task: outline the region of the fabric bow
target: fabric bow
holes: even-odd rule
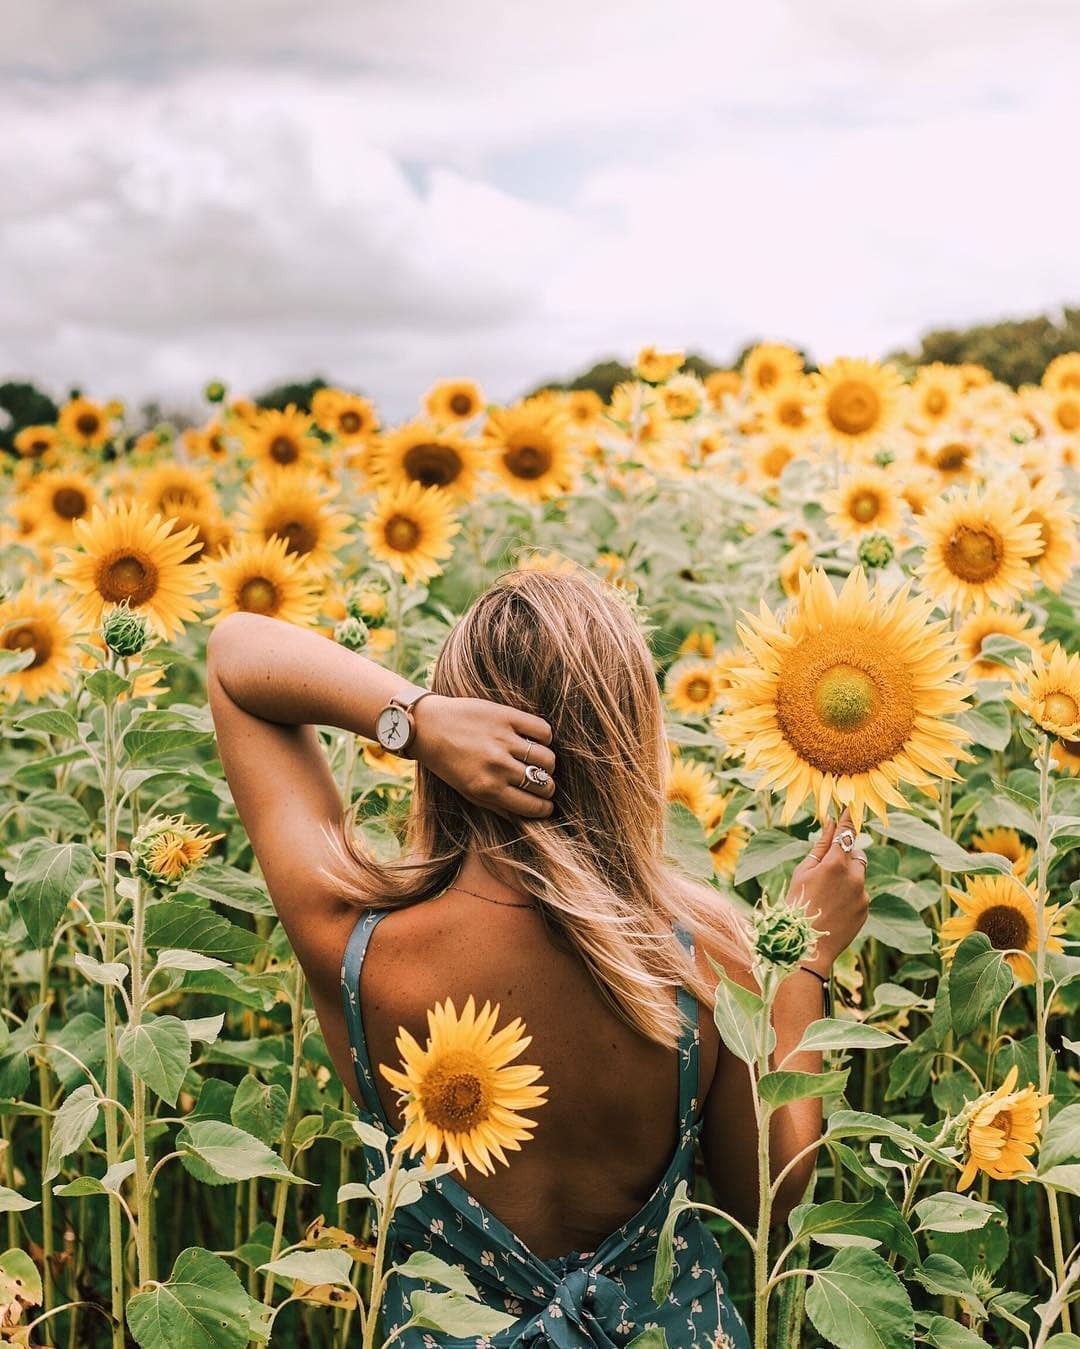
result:
[[[552,1290],[548,1301],[528,1322],[515,1342],[521,1346],[549,1346],[553,1349],[620,1349],[626,1338],[618,1329],[629,1308],[625,1292],[610,1278],[587,1267],[568,1271]]]

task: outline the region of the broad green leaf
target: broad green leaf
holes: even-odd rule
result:
[[[145,921],[145,944],[151,948],[182,948],[229,961],[248,961],[264,946],[260,938],[201,905],[171,899],[152,905],[147,909]]]
[[[31,647],[13,649],[5,647],[0,648],[0,677],[18,672],[29,667],[36,658],[35,648]]]
[[[78,723],[70,713],[58,708],[47,708],[26,713],[16,719],[14,723],[15,729],[22,731],[34,731],[46,734],[58,735],[70,739],[77,739],[79,735]]]
[[[657,1306],[663,1303],[669,1292],[675,1275],[674,1234],[675,1228],[682,1213],[693,1206],[689,1197],[687,1181],[679,1182],[670,1202],[665,1219],[658,1236],[651,1293],[653,1301]]]
[[[266,915],[275,913],[264,884],[251,873],[218,861],[208,861],[182,883],[179,894],[189,894],[247,912]]]
[[[206,743],[213,737],[211,732],[195,726],[185,717],[177,713],[175,706],[166,709],[143,712],[123,736],[123,745],[132,764],[150,762],[155,764],[168,755]]]
[[[350,1278],[353,1261],[347,1251],[335,1249],[293,1251],[277,1259],[260,1266],[261,1270],[310,1285],[327,1284],[339,1286],[351,1286]]]
[[[46,789],[34,790],[16,804],[13,814],[21,835],[28,835],[35,831],[48,832],[55,831],[62,834],[85,834],[89,827],[90,820],[85,807],[77,798],[67,793]]]
[[[985,1203],[970,1196],[955,1192],[941,1191],[918,1202],[914,1207],[919,1219],[918,1231],[931,1230],[939,1232],[960,1232],[982,1228],[998,1210],[997,1206]]]
[[[251,1337],[252,1302],[235,1273],[223,1259],[202,1248],[192,1247],[180,1252],[168,1282],[131,1297],[126,1310],[128,1328],[141,1349],[244,1349]]]
[[[227,962],[195,951],[183,949],[164,949],[159,952],[154,971],[163,970],[201,971],[228,969]]]
[[[992,947],[987,936],[979,931],[965,938],[954,955],[948,973],[948,991],[951,1025],[957,1035],[964,1036],[983,1025],[991,1010],[1000,1005],[1013,986],[1014,978],[1011,968],[999,952]]]
[[[800,1099],[838,1095],[845,1089],[850,1070],[846,1068],[840,1070],[816,1073],[792,1071],[778,1071],[763,1075],[757,1085],[762,1099],[775,1108]]]
[[[111,670],[105,669],[100,669],[88,675],[84,681],[85,688],[91,693],[95,700],[103,703],[113,701],[119,693],[129,691],[132,685],[130,680]]]
[[[795,1052],[855,1049],[878,1049],[903,1042],[898,1037],[872,1026],[857,1021],[834,1018],[826,1018],[810,1023],[803,1035]]]
[[[67,1183],[53,1188],[53,1193],[60,1197],[83,1197],[99,1195],[104,1195],[108,1193],[100,1179],[92,1176],[80,1176]]]
[[[1080,1195],[1080,1104],[1073,1104],[1063,1108],[1051,1119],[1043,1136],[1038,1159],[1038,1177],[1041,1182],[1054,1188]]]
[[[872,1113],[847,1110],[836,1110],[829,1116],[826,1131],[826,1138],[860,1137],[889,1139],[905,1148],[914,1149],[947,1165],[952,1169],[952,1162],[946,1153],[911,1130],[888,1119]]]
[[[32,1201],[21,1195],[16,1191],[5,1186],[0,1186],[0,1212],[15,1211],[24,1211],[38,1206],[38,1201]]]
[[[800,1205],[792,1211],[789,1222],[793,1238],[811,1237],[826,1246],[884,1244],[888,1250],[897,1252],[908,1262],[918,1261],[918,1250],[908,1224],[894,1202],[885,1193],[875,1193],[866,1199],[856,1202],[832,1200],[817,1204]]]
[[[452,1265],[427,1252],[414,1251],[405,1263],[395,1266],[399,1273],[413,1279],[436,1283],[451,1290],[473,1298],[479,1298],[477,1290],[462,1268]]]
[[[888,825],[881,821],[877,826],[884,835],[927,853],[942,870],[953,872],[980,872],[984,871],[1009,872],[1012,866],[1007,860],[994,854],[968,852],[939,830],[913,816],[900,812],[890,812]]]
[[[715,995],[714,1020],[722,1040],[729,1051],[744,1062],[751,1063],[756,1061],[763,1017],[764,1003],[758,994],[729,979],[722,971],[718,970],[719,980]],[[770,1053],[775,1043],[775,1033],[770,1024],[767,1028]]]
[[[193,1044],[197,1041],[209,1046],[213,1045],[220,1035],[224,1024],[224,1013],[220,1013],[213,1016],[198,1018],[186,1018],[181,1021],[188,1033],[190,1039]]]
[[[230,1110],[230,1119],[235,1126],[246,1131],[264,1143],[271,1144],[279,1139],[288,1111],[288,1095],[282,1086],[264,1084],[250,1074],[242,1079],[236,1091]]]
[[[91,872],[94,860],[93,852],[86,844],[75,842],[55,843],[36,837],[24,846],[17,860],[10,893],[26,926],[28,944],[36,949],[48,946],[52,939],[54,931],[70,900]]]
[[[455,1292],[432,1293],[416,1290],[410,1294],[410,1304],[412,1311],[411,1324],[422,1329],[434,1329],[454,1337],[495,1335],[513,1324],[517,1317],[500,1311]]]
[[[308,1183],[289,1171],[282,1159],[261,1141],[245,1131],[228,1124],[208,1120],[190,1123],[176,1136],[177,1151],[199,1160],[214,1178],[208,1183],[219,1184],[265,1176],[288,1180],[301,1184]]]
[[[35,1306],[41,1303],[43,1294],[41,1277],[37,1267],[27,1252],[14,1248],[4,1251],[0,1257],[0,1306],[18,1308],[20,1303],[27,1306]]]
[[[667,856],[687,874],[699,880],[708,880],[714,873],[713,862],[701,821],[681,803],[670,803],[667,808],[667,818],[665,840]]]
[[[81,952],[76,952],[74,956],[74,964],[84,976],[94,983],[105,986],[120,986],[125,980],[128,973],[128,966],[121,962],[101,962],[92,957]]]
[[[1080,1336],[1066,1332],[1060,1332],[1050,1337],[1046,1342],[1046,1349],[1080,1349]]]
[[[917,954],[930,952],[933,946],[932,933],[918,910],[907,900],[888,891],[874,895],[871,901],[864,929],[866,935],[875,938],[886,946],[907,953]]]
[[[368,1184],[359,1182],[350,1182],[339,1187],[336,1196],[336,1203],[341,1204],[355,1199],[370,1200],[375,1198],[374,1192]]]
[[[941,1315],[934,1315],[926,1326],[926,1341],[938,1349],[985,1349],[987,1343],[983,1338],[959,1323]]]
[[[974,1287],[966,1270],[955,1259],[943,1254],[935,1253],[927,1256],[922,1265],[912,1271],[910,1276],[932,1293],[942,1296],[957,1297],[967,1304],[971,1311],[983,1318],[987,1315],[986,1309]]]
[[[88,1137],[96,1122],[100,1108],[97,1094],[91,1085],[87,1084],[75,1089],[60,1106],[53,1119],[47,1163],[42,1179],[45,1184],[59,1175],[62,1159],[76,1151]]]
[[[808,842],[776,829],[766,828],[759,831],[752,836],[739,857],[733,882],[738,885],[757,876],[805,856],[809,850]]]
[[[910,1349],[915,1335],[914,1315],[910,1299],[898,1277],[884,1260],[874,1252],[863,1248],[846,1248],[840,1250],[828,1266],[814,1272],[806,1293],[805,1306],[808,1317],[821,1335],[838,1349]]]
[[[384,1131],[358,1118],[349,1121],[360,1140],[364,1145],[378,1149],[385,1155],[389,1144],[389,1137]]]
[[[1004,750],[1009,743],[1012,728],[1008,704],[998,701],[990,701],[969,708],[957,718],[957,723],[966,730],[975,743],[991,750]]]
[[[125,1027],[118,1038],[118,1052],[121,1060],[159,1096],[174,1107],[191,1059],[191,1040],[184,1022],[174,1016],[163,1016],[139,1025]]]

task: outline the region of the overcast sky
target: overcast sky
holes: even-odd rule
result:
[[[843,353],[878,355],[929,328],[1080,303],[1080,6],[1073,0],[760,0],[745,3],[613,0],[322,0],[0,0],[0,171],[0,377],[33,377],[57,393],[76,383],[97,395],[185,402],[213,374],[243,391],[314,373],[373,394],[391,418],[406,416],[435,377],[473,374],[496,399],[649,341],[695,348],[726,362],[748,338],[792,339],[821,359]]]

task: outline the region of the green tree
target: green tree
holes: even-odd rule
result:
[[[21,382],[7,382],[0,385],[0,409],[7,413],[7,417],[0,416],[0,448],[13,453],[15,436],[24,426],[55,423],[59,410],[58,405],[46,394],[31,383]]]
[[[261,408],[283,410],[292,403],[302,412],[310,412],[312,398],[318,390],[328,387],[328,382],[320,376],[316,376],[306,381],[291,382],[270,388],[254,398],[255,404]]]
[[[1039,382],[1048,363],[1056,356],[1080,349],[1080,309],[1064,307],[1060,321],[1043,314],[1023,319],[1012,319],[960,329],[937,329],[923,336],[918,351],[897,351],[890,358],[902,366],[916,367],[937,361],[955,364],[971,362],[983,365],[998,379],[1014,387]]]

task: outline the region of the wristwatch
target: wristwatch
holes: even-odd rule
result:
[[[392,696],[378,714],[375,725],[376,739],[383,748],[401,757],[412,757],[408,752],[415,739],[416,727],[413,711],[417,703],[432,691],[408,684],[398,693]]]

